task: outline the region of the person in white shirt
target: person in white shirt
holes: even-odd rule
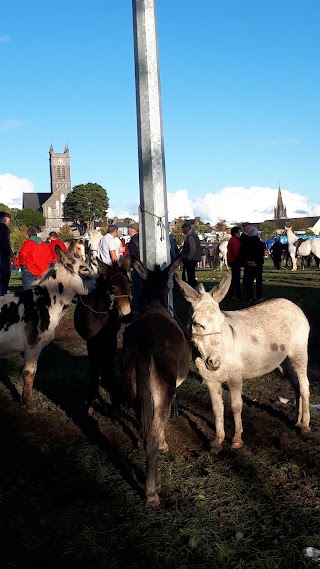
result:
[[[115,238],[118,232],[118,227],[114,225],[109,225],[106,235],[102,237],[98,245],[98,258],[107,265],[111,266],[114,263],[119,264],[118,260],[117,249]]]

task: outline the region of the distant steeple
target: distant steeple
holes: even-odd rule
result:
[[[274,209],[274,220],[279,219],[287,219],[287,214],[286,209],[284,206],[281,193],[280,185],[280,181],[279,180],[279,184],[277,202],[276,206]]]

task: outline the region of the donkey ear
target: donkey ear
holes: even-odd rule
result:
[[[63,264],[65,264],[71,261],[74,262],[75,259],[74,258],[68,251],[64,251],[57,243],[54,248],[59,262]]]
[[[218,303],[225,297],[229,289],[231,282],[231,275],[227,274],[221,281],[219,284],[214,287],[213,288],[210,292],[211,295],[214,300]]]
[[[107,273],[109,268],[106,264],[97,257],[96,259],[98,266],[98,271],[100,275],[105,276],[106,276]]]
[[[131,264],[131,258],[129,254],[127,254],[123,259],[121,266],[121,268],[128,272]]]
[[[147,280],[148,276],[148,270],[142,262],[133,255],[131,255],[131,263],[132,265],[139,274],[143,280]]]
[[[191,303],[193,305],[197,303],[200,299],[203,296],[200,294],[194,289],[189,285],[180,279],[176,273],[173,277],[180,288],[187,301]]]
[[[171,264],[167,267],[168,273],[168,278],[172,277],[176,271],[179,267],[180,261],[180,255],[175,259],[173,260]]]

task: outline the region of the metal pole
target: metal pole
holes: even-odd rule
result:
[[[162,120],[160,85],[155,6],[155,0],[132,0],[133,14],[135,69],[137,117],[139,170],[140,200],[140,226],[139,235],[141,259],[149,269],[153,270],[155,264],[162,266],[170,262],[167,201]]]

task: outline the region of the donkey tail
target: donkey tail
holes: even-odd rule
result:
[[[139,418],[142,439],[145,440],[150,430],[153,421],[154,413],[154,401],[151,386],[151,361],[144,358],[141,358],[137,367],[136,375],[137,387],[137,391],[135,403],[136,405],[136,413]]]

